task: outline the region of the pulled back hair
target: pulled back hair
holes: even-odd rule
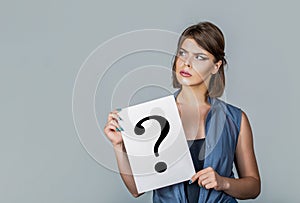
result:
[[[227,63],[224,50],[225,48],[225,43],[224,36],[221,30],[215,25],[209,22],[201,22],[191,26],[185,29],[181,35],[178,41],[176,54],[175,59],[173,62],[172,72],[173,86],[175,88],[181,88],[181,84],[178,81],[176,77],[176,62],[178,58],[177,54],[183,43],[185,39],[190,38],[195,40],[199,46],[210,53],[214,56],[214,63],[215,63],[221,60],[222,62],[217,73],[212,75],[208,87],[207,96],[214,97],[219,97],[223,94],[225,87],[225,80],[224,67]]]

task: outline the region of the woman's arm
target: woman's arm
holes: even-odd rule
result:
[[[117,113],[119,111],[112,111],[108,116],[107,123],[104,129],[104,131],[106,135],[111,142],[114,148],[115,153],[119,170],[122,179],[130,193],[135,197],[137,197],[143,194],[138,194],[138,193],[134,180],[131,169],[126,151],[124,146],[122,137],[121,133],[119,129],[122,129],[119,124],[118,121],[119,117]]]
[[[135,197],[138,197],[144,193],[139,194],[136,187],[135,182],[133,177],[131,168],[129,162],[128,157],[126,153],[125,148],[122,146],[114,146],[114,149],[117,161],[120,174],[122,179],[130,193]]]
[[[238,140],[235,157],[236,168],[239,176],[239,179],[224,178],[227,187],[224,188],[224,192],[239,199],[243,199],[256,198],[260,194],[261,186],[260,178],[253,145],[253,137],[251,127],[248,119],[245,113],[242,111],[242,118],[239,137]]]
[[[235,156],[236,160],[235,161],[237,170],[239,177],[238,179],[231,178],[225,177],[220,176],[213,168],[209,167],[202,170],[198,172],[192,177],[191,182],[198,180],[198,184],[208,189],[212,188],[216,190],[221,190],[230,195],[236,198],[241,199],[245,199],[256,198],[260,193],[260,178],[254,151],[253,142],[253,138],[251,129],[250,124],[247,117],[243,111],[242,116],[240,131]]]

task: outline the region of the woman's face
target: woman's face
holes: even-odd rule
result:
[[[211,75],[217,73],[218,69],[220,65],[218,63],[214,63],[214,56],[199,46],[195,40],[191,38],[186,38],[183,42],[177,54],[177,60],[175,64],[176,66],[176,75],[178,82],[182,85],[192,86],[203,85],[203,81],[206,86],[208,86]]]

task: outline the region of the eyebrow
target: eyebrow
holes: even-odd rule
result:
[[[199,53],[192,53],[191,51],[192,54],[197,55],[203,55],[207,57],[209,57],[207,55],[201,52]],[[185,51],[186,52],[190,52],[188,51],[187,50],[183,48],[179,48],[181,49]]]

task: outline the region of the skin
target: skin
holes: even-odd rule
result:
[[[119,170],[121,177],[127,188],[130,193],[135,197],[137,197],[143,194],[138,194],[138,193],[134,180],[130,166],[129,162],[124,145],[122,137],[121,132],[116,129],[121,127],[118,122],[119,118],[118,112],[119,111],[115,110],[111,112],[110,112],[107,119],[107,122],[104,128],[104,132],[108,138],[111,142],[113,146],[117,161]]]
[[[217,73],[222,63],[221,61],[215,62],[214,56],[199,46],[195,40],[188,38],[183,42],[176,61],[176,75],[178,82],[182,85],[182,89],[176,99],[177,106],[179,111],[186,137],[189,140],[205,138],[205,129],[204,125],[207,114],[210,108],[210,106],[205,95],[207,91],[207,87],[212,75]],[[235,154],[235,163],[239,177],[238,179],[223,177],[218,174],[212,167],[205,168],[192,175],[191,182],[197,181],[200,187],[222,191],[238,199],[245,199],[256,198],[260,192],[260,178],[253,146],[253,137],[250,124],[246,114],[242,111],[242,117],[240,131]],[[121,176],[130,193],[135,197],[141,196],[137,191],[132,174],[126,152],[120,132],[115,129],[120,127],[118,121],[118,110],[110,112],[104,131],[106,135],[112,143],[114,148]],[[179,73],[183,70],[193,75],[190,77],[184,77]]]

